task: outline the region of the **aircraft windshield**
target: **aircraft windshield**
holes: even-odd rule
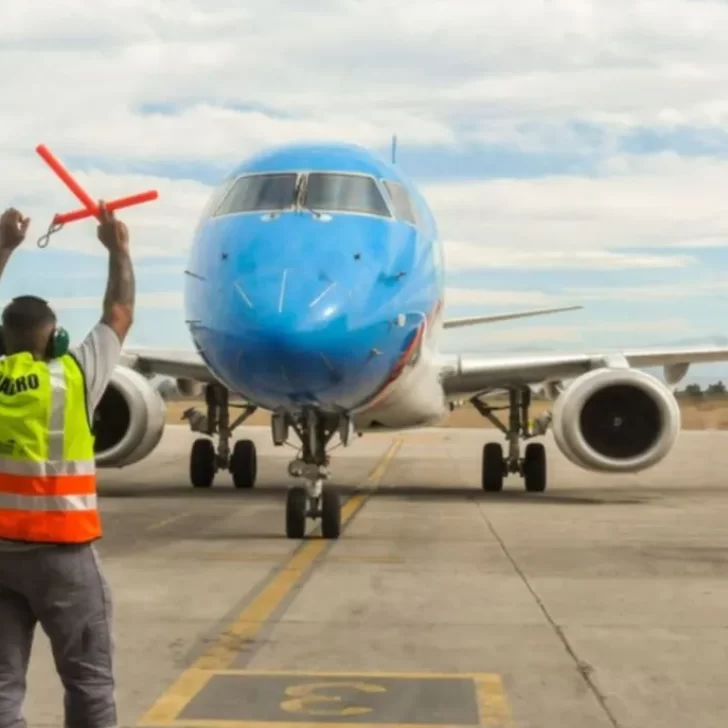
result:
[[[274,211],[288,209],[294,205],[295,201],[297,177],[297,173],[282,173],[280,174],[262,174],[246,176],[238,179],[215,212],[215,216],[255,211]]]
[[[308,178],[303,205],[316,211],[331,211],[363,213],[385,217],[391,217],[388,207],[374,179],[370,177],[355,175],[324,173],[311,173]]]
[[[396,217],[402,221],[416,225],[417,221],[413,206],[406,189],[403,185],[390,181],[384,181],[384,185],[388,191],[391,197],[395,211]]]

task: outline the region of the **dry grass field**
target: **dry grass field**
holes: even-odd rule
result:
[[[704,397],[697,400],[685,397],[679,399],[684,429],[693,430],[728,430],[728,397]],[[456,410],[444,419],[439,426],[448,427],[475,428],[481,427],[492,428],[492,424],[481,416],[469,405]],[[191,407],[197,407],[204,412],[204,404],[197,401],[188,400],[168,402],[167,422],[171,424],[180,424],[183,411]],[[269,423],[268,413],[257,412],[245,423],[249,425],[265,425]],[[537,416],[549,408],[550,403],[545,401],[535,401],[531,409],[532,416]],[[233,418],[237,410],[232,410]]]

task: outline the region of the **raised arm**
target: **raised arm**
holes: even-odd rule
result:
[[[24,240],[31,220],[13,208],[6,209],[0,217],[0,279],[2,276],[6,266],[13,252]]]
[[[132,263],[129,253],[129,237],[126,225],[115,219],[114,213],[106,209],[104,203],[100,201],[101,222],[97,230],[98,238],[109,252],[109,264],[107,286],[103,304],[102,322],[111,328],[123,343],[133,322],[135,298],[135,281]]]

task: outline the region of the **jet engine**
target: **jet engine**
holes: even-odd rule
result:
[[[133,370],[125,367],[117,367],[105,392],[94,414],[94,419],[96,463],[98,467],[124,467],[142,460],[154,450],[161,440],[166,420],[166,404],[160,392],[145,377]]]
[[[575,465],[593,471],[618,472],[636,472],[653,466],[665,458],[675,443],[681,428],[680,408],[670,390],[655,377],[635,369],[604,369],[595,370],[580,376],[557,398],[553,411],[552,427],[555,441],[563,454]]]

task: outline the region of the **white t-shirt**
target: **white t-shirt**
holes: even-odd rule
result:
[[[72,347],[69,352],[75,357],[84,373],[86,384],[89,421],[93,422],[93,413],[100,401],[108,385],[114,370],[118,364],[121,352],[121,343],[116,333],[106,324],[99,322],[91,330],[83,341],[76,347]]]
[[[121,343],[117,334],[106,324],[99,322],[93,327],[85,338],[78,346],[70,348],[69,353],[73,355],[84,373],[85,379],[89,422],[93,422],[93,414],[101,399],[108,385],[115,368],[118,364],[121,352]],[[48,545],[8,541],[0,539],[0,551],[34,548]]]

